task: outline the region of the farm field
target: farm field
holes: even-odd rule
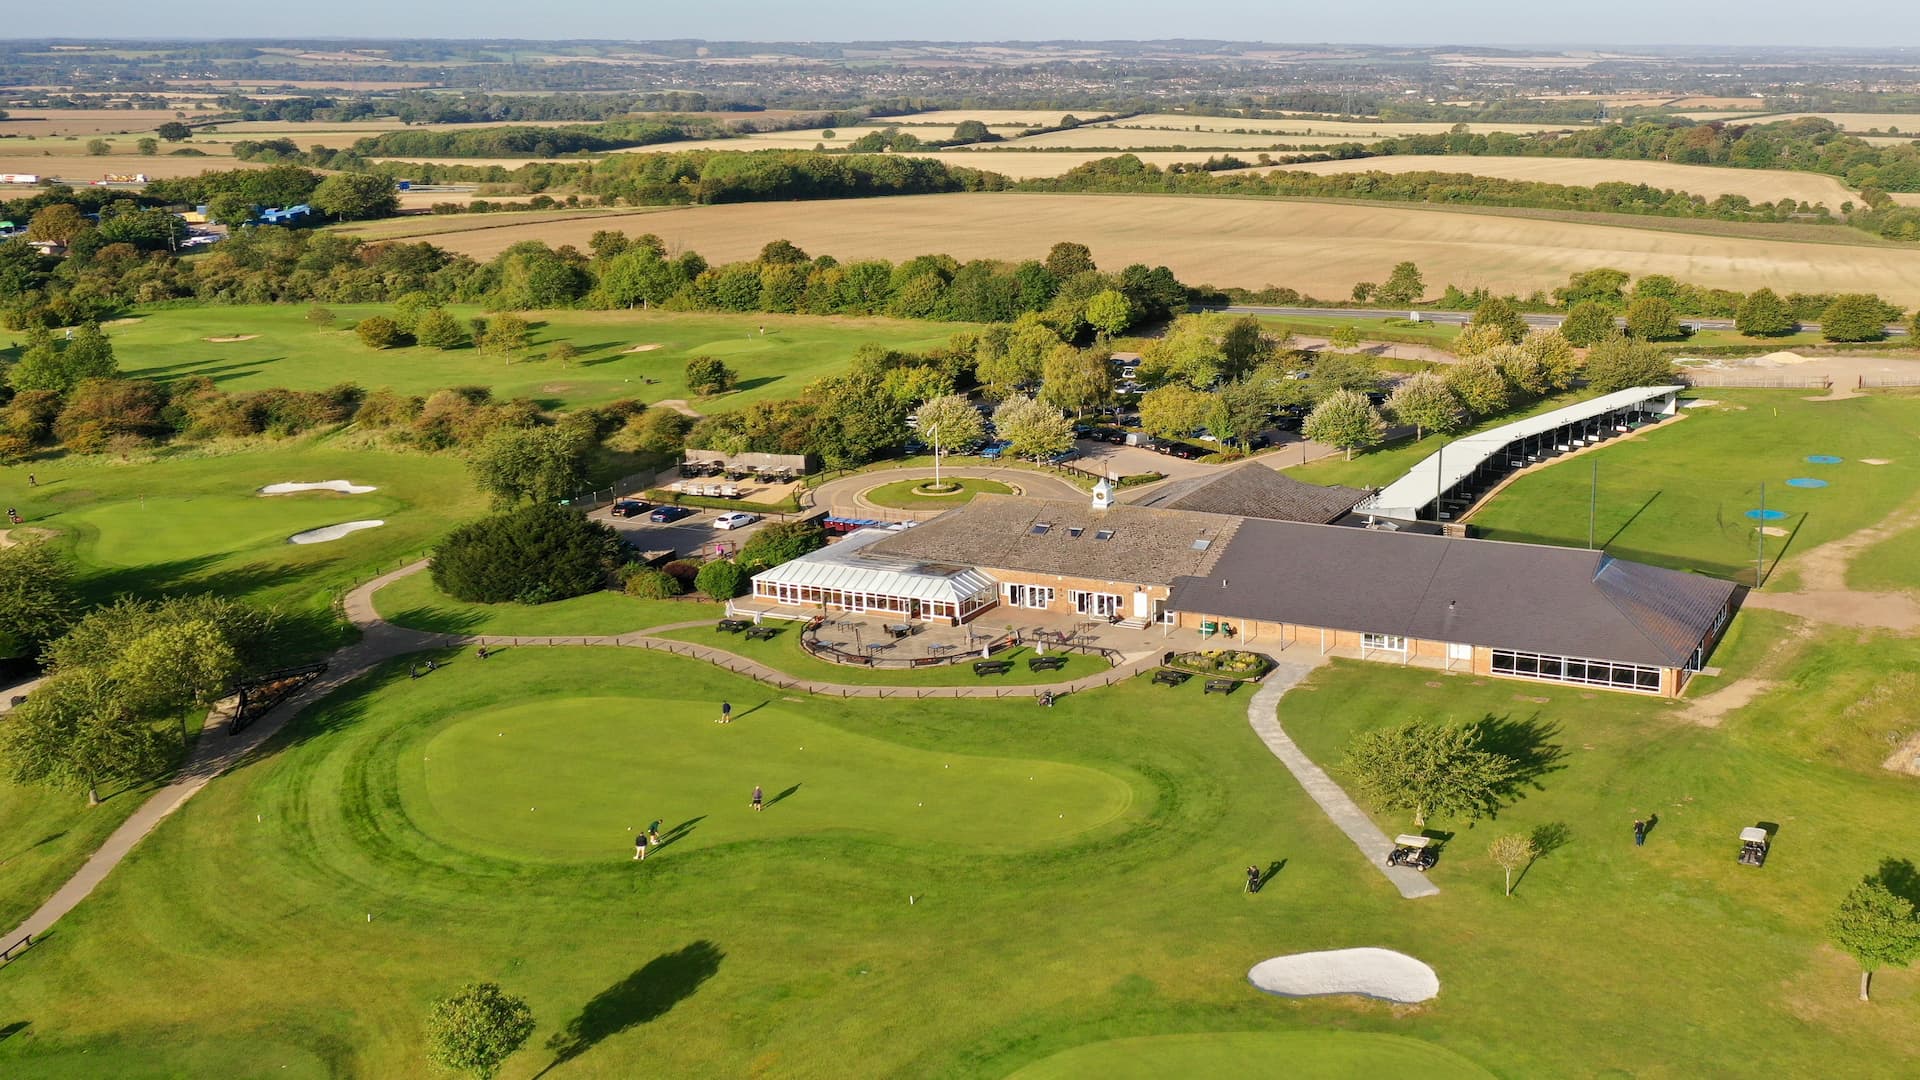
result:
[[[897,124],[903,126],[953,127],[966,120],[978,120],[993,128],[1021,129],[1056,125],[1069,115],[1079,115],[1071,110],[1001,109],[946,109],[914,113],[900,116],[870,118],[869,124]],[[1098,110],[1079,110],[1087,116],[1102,115]]]
[[[1865,134],[1877,132],[1909,132],[1920,136],[1920,114],[1907,113],[1821,112],[1790,112],[1765,114],[1753,117],[1756,122],[1766,123],[1808,117],[1828,120],[1850,134]]]
[[[1456,125],[1445,122],[1373,122],[1307,118],[1257,119],[1179,114],[1145,114],[1088,126],[1094,128],[1183,132],[1247,132],[1323,136],[1339,141],[1369,141],[1411,135],[1450,133]],[[1490,134],[1501,132],[1524,134],[1545,130],[1569,130],[1568,124],[1467,123],[1466,127],[1473,134]]]
[[[1326,174],[1377,171],[1393,173],[1434,171],[1469,174],[1554,184],[1589,186],[1604,182],[1624,182],[1682,191],[1712,199],[1722,195],[1742,196],[1756,203],[1788,198],[1813,204],[1823,203],[1836,212],[1843,202],[1858,201],[1858,194],[1834,177],[1808,172],[1727,168],[1625,160],[1423,155],[1381,157],[1235,170],[1251,172],[1292,171]]]
[[[1807,638],[1808,685],[1762,697],[1715,729],[1684,723],[1685,704],[1335,661],[1284,703],[1289,730],[1337,775],[1349,735],[1409,717],[1494,720],[1498,743],[1537,763],[1492,826],[1435,819],[1448,842],[1417,916],[1317,810],[1246,726],[1244,701],[1133,680],[1009,723],[1004,705],[793,698],[686,659],[615,649],[514,649],[413,681],[397,661],[302,716],[256,760],[206,789],[0,982],[0,1013],[25,1020],[0,1047],[8,1076],[395,1075],[418,1071],[427,1002],[467,979],[494,979],[528,998],[540,1027],[501,1076],[616,1077],[642,1059],[664,1074],[840,1076],[849,1060],[871,1074],[1056,1077],[1196,1061],[1179,1042],[1230,1031],[1214,1048],[1357,1076],[1416,1068],[1436,1076],[1712,1073],[1748,1031],[1769,1030],[1768,1063],[1783,1072],[1898,1077],[1920,1065],[1914,1048],[1883,1033],[1920,1018],[1920,974],[1882,971],[1872,1010],[1857,1006],[1855,968],[1824,944],[1821,923],[1846,886],[1887,858],[1885,821],[1917,810],[1913,782],[1859,763],[1882,712],[1836,733],[1814,722],[1854,698],[1874,672],[1920,668],[1912,642],[1877,642],[1870,656],[1848,635]],[[1276,954],[1357,945],[1395,947],[1434,965],[1443,991],[1427,1006],[1267,997],[1245,984],[1247,967]],[[1489,834],[1540,828],[1558,838],[1508,898],[1482,850]],[[1779,822],[1780,839],[1764,873],[1735,865],[1728,838],[1758,817]],[[657,816],[667,842],[642,865],[629,858],[632,833]],[[1608,825],[1651,813],[1661,820],[1644,849]],[[1242,892],[1237,868],[1255,859],[1275,874],[1257,897]],[[1579,973],[1523,958],[1574,953]],[[734,725],[710,723],[719,700],[734,703]],[[745,804],[755,784],[770,800],[759,814]],[[1629,1025],[1645,1038],[1597,1038]]]
[[[1205,130],[1151,129],[1089,125],[1081,127],[992,143],[969,144],[972,148],[1035,149],[1112,149],[1125,150],[1186,147],[1190,149],[1251,150],[1315,147],[1354,140],[1350,137],[1278,133],[1266,134],[1242,134]]]
[[[0,120],[0,136],[53,137],[72,135],[87,137],[104,134],[126,132],[141,135],[150,134],[160,124],[177,119],[175,110],[161,109],[43,109],[27,107],[8,109],[9,117]],[[188,110],[188,121],[195,119],[193,111]]]
[[[944,163],[998,173],[1015,180],[1059,176],[1085,163],[1130,153],[1144,163],[1163,168],[1178,164],[1203,162],[1228,151],[1210,150],[1180,151],[999,151],[988,148],[988,144],[976,144],[976,150],[916,152],[911,157],[935,159]]]
[[[502,400],[525,396],[552,407],[574,407],[630,398],[651,402],[692,397],[684,382],[684,362],[693,355],[716,355],[739,373],[741,389],[695,405],[703,411],[729,411],[760,400],[793,396],[815,379],[842,370],[860,344],[873,342],[914,351],[942,344],[967,325],[866,318],[568,311],[526,314],[534,326],[528,357],[542,357],[553,343],[566,339],[581,351],[571,368],[527,357],[510,364],[467,347],[444,351],[419,346],[377,352],[363,345],[348,327],[358,318],[390,312],[384,305],[337,305],[335,329],[319,330],[307,322],[305,305],[251,305],[152,310],[110,327],[123,373],[174,379],[205,375],[229,393],[267,388],[320,389],[344,382],[420,395],[458,385],[485,384]],[[480,313],[477,308],[453,309],[463,319]],[[209,342],[212,337],[248,337],[242,341]]]
[[[11,144],[0,144],[0,172],[19,172],[71,181],[73,186],[84,186],[108,174],[145,174],[150,177],[165,179],[195,176],[207,171],[240,168],[265,168],[264,164],[243,163],[226,156],[195,157],[149,156],[118,152],[105,156],[87,156],[82,148],[73,151],[51,150],[47,153],[18,154],[10,152]],[[31,188],[0,187],[0,194],[32,193]]]
[[[982,193],[777,204],[740,204],[672,209],[648,216],[642,229],[717,261],[750,258],[772,237],[784,237],[811,252],[841,258],[908,258],[934,249],[963,259],[1037,257],[1056,239],[1088,243],[1101,266],[1167,264],[1184,281],[1224,286],[1283,285],[1324,297],[1344,296],[1356,281],[1379,281],[1398,259],[1416,260],[1430,283],[1522,292],[1564,284],[1569,274],[1602,266],[1617,267],[1636,277],[1660,272],[1698,285],[1750,290],[1766,284],[1778,291],[1867,291],[1892,296],[1920,294],[1920,249],[1725,236],[1393,205],[1359,205],[1292,200]],[[441,233],[434,243],[483,259],[525,239],[583,245],[604,219]]]
[[[1920,399],[1875,394],[1835,401],[1811,401],[1794,391],[1700,389],[1695,394],[1721,404],[1686,410],[1686,419],[1665,422],[1637,437],[1521,477],[1477,509],[1468,520],[1490,539],[1586,545],[1588,499],[1597,466],[1598,490],[1595,535],[1607,551],[1621,557],[1752,582],[1759,524],[1745,515],[1760,506],[1760,484],[1765,483],[1765,508],[1786,512],[1764,539],[1769,567],[1784,554],[1781,569],[1792,572],[1795,555],[1876,524],[1908,500],[1920,478],[1920,458],[1910,452],[1920,429]],[[1791,478],[1823,479],[1828,486],[1811,488],[1788,486]],[[1808,463],[1807,455],[1835,455],[1845,459],[1839,464]]]
[[[627,224],[606,219],[621,219],[661,212],[673,207],[645,207],[564,209],[497,212],[475,217],[411,215],[331,226],[334,230],[369,240],[429,238],[447,233],[480,234],[487,230],[530,224],[544,224],[550,227],[565,227],[594,220],[602,220],[601,228],[622,228],[635,235],[647,231],[638,224]],[[524,195],[483,196],[505,200],[525,199]],[[426,205],[443,200],[428,198]],[[590,230],[581,234],[583,240],[591,235]],[[433,195],[422,191],[421,198]]]

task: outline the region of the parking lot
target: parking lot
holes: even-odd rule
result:
[[[729,511],[690,507],[695,513],[668,524],[650,522],[645,513],[637,517],[614,517],[609,506],[590,512],[589,518],[612,525],[629,545],[640,551],[672,550],[677,557],[719,554],[716,545],[725,545],[728,551],[734,551],[772,518],[764,518],[746,527],[724,530],[714,528],[714,521]],[[648,504],[648,513],[653,509],[653,504]]]

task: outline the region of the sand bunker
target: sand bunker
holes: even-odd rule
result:
[[[360,520],[327,526],[294,534],[287,539],[292,544],[309,544],[329,542],[342,538],[355,532],[384,525],[384,520]]]
[[[372,492],[378,489],[374,486],[366,485],[356,485],[344,480],[331,480],[322,482],[288,483],[279,483],[268,485],[259,489],[258,494],[270,496],[318,490],[323,490],[347,494],[359,494]]]
[[[1891,459],[1871,458],[1861,458],[1862,463],[1876,466],[1891,464]]]
[[[0,549],[7,548],[55,535],[51,530],[28,526],[0,530]]]
[[[229,343],[242,342],[255,339],[261,335],[256,334],[243,334],[245,335],[222,336],[210,337],[203,339],[210,343]]]
[[[1249,971],[1248,978],[1258,989],[1281,996],[1295,997],[1352,994],[1400,1003],[1415,1003],[1433,998],[1439,991],[1439,981],[1432,967],[1405,954],[1380,948],[1356,948],[1279,956],[1263,961]]]
[[[1695,408],[1706,408],[1720,405],[1721,401],[1706,399],[1693,399],[1681,403],[1682,407],[1690,409]]]
[[[656,350],[664,347],[663,343],[645,343],[635,345],[625,350],[624,353],[638,353]]]
[[[1759,531],[1768,536],[1778,537],[1790,535],[1790,530],[1772,526],[1762,526]]]

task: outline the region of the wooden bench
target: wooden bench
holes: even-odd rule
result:
[[[1182,685],[1191,678],[1191,673],[1172,669],[1163,669],[1156,672],[1152,680],[1153,684],[1162,684],[1175,687]]]
[[[720,619],[717,624],[717,629],[724,633],[737,633],[746,630],[753,625],[748,621],[735,619]]]
[[[1208,679],[1203,692],[1209,694],[1213,693],[1232,694],[1239,686],[1238,681],[1226,679]]]
[[[1052,655],[1054,656],[1036,656],[1028,658],[1027,663],[1029,670],[1034,672],[1063,670],[1069,659],[1064,656]]]
[[[976,676],[1001,675],[1009,673],[1013,668],[1013,662],[1009,660],[987,660],[974,662],[972,666]]]
[[[780,632],[778,628],[763,625],[750,627],[744,634],[749,640],[769,640],[778,636]]]

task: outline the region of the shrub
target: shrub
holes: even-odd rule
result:
[[[571,509],[545,504],[535,504],[471,522],[452,531],[435,551],[430,571],[435,585],[452,597],[469,602],[494,603],[508,601],[538,603],[585,594],[601,588],[624,550],[618,534],[609,526],[591,521]]]
[[[688,387],[692,392],[704,396],[722,393],[732,388],[736,380],[736,374],[719,359],[708,356],[694,356],[687,361],[685,367],[685,377]]]
[[[809,521],[771,523],[755,533],[743,546],[738,556],[741,563],[757,570],[781,564],[825,546],[826,540],[824,531],[818,523]]]
[[[697,576],[702,564],[696,560],[673,560],[661,567],[662,571],[680,583],[682,594],[696,589]]]
[[[684,591],[680,580],[658,568],[646,566],[632,566],[626,571],[623,591],[630,596],[649,600],[668,599],[682,595]]]
[[[436,349],[445,350],[456,348],[467,343],[467,332],[456,318],[442,309],[435,308],[421,314],[414,327],[414,337],[419,344]]]
[[[22,436],[8,433],[0,433],[0,465],[13,465],[25,460],[34,452],[34,445],[32,441]]]
[[[398,345],[402,342],[404,335],[399,325],[392,319],[385,316],[372,316],[360,321],[355,328],[355,332],[364,345],[376,350],[384,350]]]
[[[733,561],[717,560],[706,564],[700,568],[696,578],[696,587],[704,594],[716,601],[727,601],[742,594],[747,578],[745,571]]]

